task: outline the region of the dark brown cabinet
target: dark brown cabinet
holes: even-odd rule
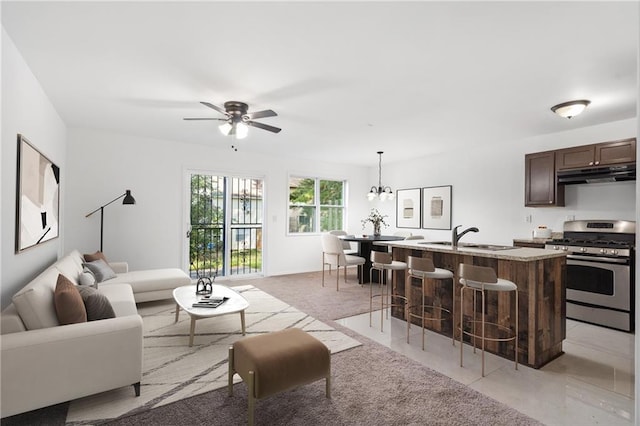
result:
[[[557,185],[555,164],[556,158],[555,151],[549,151],[545,152],[529,154],[525,155],[525,206],[533,207],[552,206],[564,206],[564,186]]]
[[[557,170],[594,167],[630,163],[634,163],[636,156],[636,140],[632,138],[617,141],[594,144],[564,149],[556,151],[556,164]]]
[[[516,247],[531,248],[535,248],[544,249],[545,247],[545,242],[526,241],[520,240],[515,240],[514,238],[513,242],[513,246]]]
[[[636,139],[632,138],[613,142],[595,144],[595,165],[610,165],[630,163],[635,163],[636,159]]]

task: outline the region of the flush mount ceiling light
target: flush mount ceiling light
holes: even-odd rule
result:
[[[569,119],[583,112],[587,106],[591,103],[589,100],[575,100],[558,104],[550,108],[552,111],[562,117]]]
[[[378,197],[381,201],[388,200],[394,200],[394,194],[389,186],[382,186],[381,181],[381,157],[384,151],[378,151],[377,153],[379,156],[379,179],[378,186],[372,186],[368,195],[368,199],[371,201]]]

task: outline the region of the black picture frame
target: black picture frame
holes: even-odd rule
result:
[[[60,182],[60,168],[43,154],[22,135],[18,133],[17,138],[18,145],[17,168],[16,213],[16,253],[18,253],[57,238],[59,233],[60,208],[59,204]]]
[[[400,189],[396,191],[396,228],[405,228],[420,229],[421,225],[421,210],[422,206],[421,199],[421,188],[411,188],[409,189]]]
[[[452,185],[444,185],[446,186],[423,187],[422,190],[422,229],[439,229],[450,230],[452,226],[451,224],[452,220]]]

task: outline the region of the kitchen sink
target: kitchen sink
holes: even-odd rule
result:
[[[466,243],[460,242],[458,244],[458,248],[471,248],[487,250],[492,251],[496,251],[514,249],[517,248],[512,246],[507,246],[486,244]],[[421,242],[417,244],[434,245],[451,246],[451,241],[437,241],[435,242]]]

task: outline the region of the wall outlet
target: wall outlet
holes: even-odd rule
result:
[[[525,222],[528,223],[532,223],[532,215],[530,214],[525,216]]]
[[[571,221],[575,220],[575,215],[567,215],[565,219],[567,221]]]

